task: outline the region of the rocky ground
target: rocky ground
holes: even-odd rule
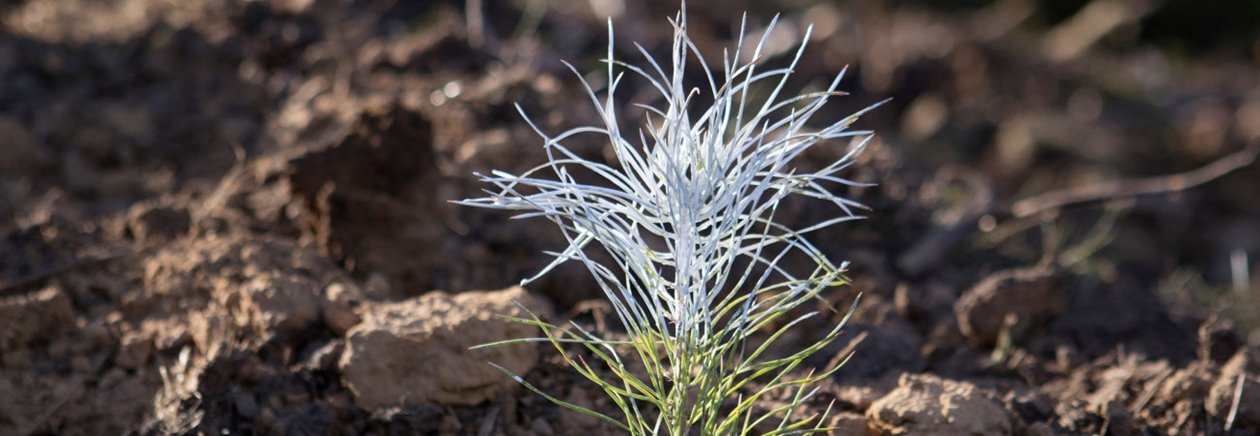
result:
[[[611,406],[546,348],[512,347],[470,352],[467,346],[531,333],[493,315],[522,313],[513,300],[548,318],[616,330],[595,286],[579,266],[563,267],[527,289],[509,287],[546,263],[542,252],[564,242],[546,221],[510,221],[505,214],[456,207],[447,202],[479,193],[472,171],[519,171],[546,160],[540,142],[511,106],[518,101],[548,132],[597,122],[562,59],[593,72],[606,44],[604,18],[615,16],[618,50],[630,58],[635,40],[654,52],[667,48],[673,1],[249,1],[67,0],[6,2],[0,10],[0,434],[237,433],[326,434],[612,434],[604,423],[554,407],[483,362],[498,361],[556,397],[601,410]],[[853,351],[854,356],[809,406],[835,404],[832,423],[840,434],[1256,434],[1260,432],[1260,278],[1260,224],[1260,80],[1254,10],[1227,11],[1141,1],[1047,2],[1004,0],[951,10],[927,1],[898,7],[872,0],[837,3],[784,0],[769,2],[690,2],[693,38],[709,54],[730,43],[743,8],[754,33],[782,10],[775,52],[816,25],[794,88],[814,87],[845,65],[853,66],[845,97],[821,117],[839,117],[889,96],[894,100],[860,122],[880,135],[846,177],[880,185],[842,193],[872,206],[869,219],[819,233],[813,240],[834,258],[852,260],[854,284],[827,296],[839,308],[864,294],[848,334],[809,363],[820,368]],[[790,224],[824,220],[828,209],[793,202],[780,213]],[[795,342],[813,341],[842,313],[797,330]],[[587,137],[569,145],[586,156],[601,157],[603,144]],[[831,162],[845,150],[840,143],[814,152],[809,162]]]

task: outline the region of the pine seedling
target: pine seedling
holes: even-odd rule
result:
[[[875,105],[818,129],[807,125],[833,95],[845,73],[840,72],[825,90],[786,98],[782,93],[809,40],[809,31],[787,67],[761,69],[767,41],[778,19],[773,19],[754,47],[744,47],[744,23],[734,52],[725,51],[722,71],[711,70],[687,33],[685,10],[671,20],[675,32],[669,61],[663,65],[636,44],[648,65],[641,67],[614,59],[612,21],[608,22],[607,85],[602,98],[574,67],[568,66],[581,81],[603,125],[574,128],[554,136],[546,134],[517,106],[518,111],[543,140],[548,162],[517,175],[495,170],[479,179],[496,187],[486,197],[462,200],[458,204],[519,212],[514,218],[545,218],[555,223],[569,242],[540,273],[523,281],[526,285],[565,262],[578,261],[590,271],[625,331],[624,339],[608,339],[574,324],[562,328],[533,316],[509,320],[539,327],[543,336],[485,344],[480,347],[532,342],[550,343],[568,365],[603,391],[623,416],[615,417],[559,399],[500,367],[523,386],[570,410],[599,418],[633,435],[795,434],[825,432],[826,412],[800,416],[803,404],[817,392],[816,382],[830,376],[840,365],[801,376],[803,361],[837,339],[853,310],[818,340],[786,357],[769,357],[773,345],[818,312],[797,315],[796,309],[820,296],[825,289],[846,284],[845,263],[835,265],[805,235],[858,217],[859,204],[831,193],[835,185],[866,186],[837,176],[872,137],[870,132],[847,130],[856,119]],[[658,106],[640,106],[646,113],[642,126],[633,136],[622,131],[615,94],[626,72],[644,79],[660,94]],[[782,200],[795,194],[833,204],[838,216],[801,229],[788,228],[773,219]],[[814,171],[800,170],[795,163],[812,146],[844,138],[854,144],[842,158]],[[605,136],[613,157],[598,161],[582,157],[563,144],[580,133]],[[705,82],[700,89],[684,87],[685,68],[692,57],[701,66]],[[808,274],[788,268],[786,258],[808,259],[813,266]],[[702,95],[713,102],[701,108],[695,98]],[[602,250],[605,255],[597,261],[587,250]],[[599,179],[592,183],[578,182],[577,175]]]

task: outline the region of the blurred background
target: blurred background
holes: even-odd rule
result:
[[[445,201],[479,194],[473,171],[522,171],[546,160],[539,140],[511,106],[517,102],[548,133],[598,122],[566,60],[601,90],[608,18],[615,24],[614,55],[642,65],[635,43],[665,60],[679,3],[663,0],[275,0],[7,0],[0,3],[0,236],[0,296],[12,295],[91,260],[116,259],[120,251],[149,253],[177,240],[268,238],[317,249],[375,300],[394,301],[430,291],[503,288],[527,276],[547,262],[540,252],[563,244],[548,222],[510,222],[504,214],[456,208]],[[688,1],[690,35],[714,66],[737,40],[757,41],[777,13],[780,21],[768,37],[769,65],[786,65],[800,40],[808,43],[788,90],[818,90],[847,65],[844,92],[818,118],[822,124],[891,97],[890,101],[857,123],[878,136],[846,177],[879,185],[841,192],[870,206],[869,219],[820,233],[816,240],[833,258],[853,260],[854,290],[900,314],[928,349],[942,325],[954,325],[955,304],[963,291],[996,271],[1040,265],[1068,274],[1066,306],[1037,337],[1016,345],[1052,361],[1065,344],[1087,361],[1118,348],[1185,364],[1211,342],[1231,351],[1260,340],[1260,252],[1260,2],[1171,0],[825,1]],[[157,316],[148,308],[131,310],[128,286],[91,284],[92,275],[70,286],[76,313],[89,323],[115,314],[135,326]],[[562,313],[599,294],[582,269],[564,268],[531,288],[547,297]],[[790,203],[782,214],[791,222],[818,221],[835,212],[806,203]],[[641,83],[620,90],[631,125],[640,114],[629,103],[653,103],[653,93]],[[124,267],[116,274],[149,284],[168,267]],[[842,155],[848,143],[813,151],[801,165],[824,164]],[[608,156],[598,138],[577,138],[569,145],[588,156]],[[949,366],[948,351],[924,349],[920,370]],[[170,310],[197,306],[172,296]]]
[[[853,95],[836,101],[827,116],[841,116],[888,97],[892,102],[867,115],[858,126],[878,132],[878,142],[855,178],[881,183],[877,190],[859,195],[874,207],[870,226],[896,231],[878,234],[869,254],[894,277],[918,278],[996,259],[1040,256],[1044,243],[992,245],[974,252],[978,238],[997,231],[1006,243],[1053,229],[1067,239],[1094,231],[1107,239],[1075,266],[1207,306],[1255,282],[1246,275],[1260,249],[1260,196],[1254,164],[1219,177],[1204,186],[1171,195],[1111,196],[1123,201],[1050,208],[1054,218],[1031,220],[1009,214],[1014,203],[1054,190],[1192,171],[1237,151],[1260,137],[1260,74],[1260,3],[1123,0],[902,1],[690,1],[691,35],[718,66],[722,49],[733,45],[743,11],[747,11],[747,40],[755,41],[773,16],[782,14],[769,45],[775,55],[791,50],[812,24],[808,47],[790,89],[816,90],[846,65],[851,71],[842,88]],[[434,158],[442,176],[469,180],[472,170],[518,169],[541,160],[538,149],[509,103],[517,102],[556,130],[592,121],[578,106],[586,102],[562,61],[568,60],[600,86],[607,17],[615,21],[617,56],[637,62],[636,41],[658,55],[668,48],[676,2],[607,0],[335,1],[301,0],[263,1],[4,1],[0,57],[0,228],[7,232],[48,214],[80,221],[122,212],[143,199],[179,192],[197,192],[219,182],[238,158],[326,144],[346,132],[364,109],[395,100],[435,119]],[[473,278],[436,277],[420,272],[422,286],[465,288]],[[450,199],[477,192],[448,182],[441,194]],[[622,96],[630,102],[649,102],[652,96],[642,88]],[[836,251],[846,259],[866,241]],[[1222,304],[1235,310],[1256,305]],[[945,232],[945,241],[925,241]]]

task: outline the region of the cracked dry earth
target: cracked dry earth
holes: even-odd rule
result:
[[[585,271],[568,265],[527,289],[509,286],[547,263],[540,251],[563,243],[547,222],[511,221],[500,214],[454,207],[446,201],[478,193],[472,171],[520,170],[546,160],[538,141],[511,106],[517,101],[549,131],[597,122],[560,59],[590,70],[604,41],[603,2],[557,2],[542,15],[527,2],[485,2],[480,33],[469,31],[464,1],[115,1],[16,2],[0,7],[0,393],[0,434],[129,434],[180,433],[573,435],[616,434],[603,422],[557,408],[483,362],[496,361],[554,396],[601,411],[613,407],[547,349],[519,346],[472,352],[468,346],[532,333],[494,317],[522,313],[514,301],[547,318],[616,330]],[[889,95],[896,100],[863,123],[881,134],[848,177],[881,185],[842,193],[872,206],[871,219],[818,234],[816,241],[835,259],[853,259],[853,285],[828,294],[829,305],[846,308],[859,291],[864,295],[845,337],[807,362],[820,368],[854,354],[807,407],[817,412],[834,403],[828,422],[838,434],[1257,434],[1260,430],[1260,351],[1256,347],[1254,299],[1214,305],[1185,297],[1189,271],[1212,281],[1231,247],[1260,252],[1259,172],[1253,165],[1185,194],[1061,212],[1038,223],[1000,212],[1027,194],[1099,179],[1099,164],[1125,174],[1146,175],[1191,170],[1259,135],[1257,81],[1201,71],[1147,77],[1151,87],[1117,92],[1098,66],[1119,64],[1150,72],[1152,59],[1092,51],[1052,63],[1027,48],[1050,30],[1020,27],[1022,1],[951,14],[861,1],[849,6],[782,1],[748,6],[754,25],[779,9],[789,30],[820,24],[801,74],[822,77],[851,62],[853,96],[831,111],[839,116]],[[651,0],[619,11],[619,47],[635,39],[654,51],[665,46],[673,2]],[[694,33],[706,49],[728,43],[737,15],[715,3],[691,2]],[[790,224],[818,221],[826,212],[807,203],[787,203],[781,213]],[[843,315],[829,312],[787,342],[809,343]],[[570,145],[585,156],[602,156],[603,144],[587,137]],[[1184,82],[1173,104],[1142,93]],[[808,162],[829,162],[844,151],[842,144],[815,151]],[[1171,133],[1142,128],[1169,120]],[[1211,71],[1253,68],[1225,62]],[[1097,232],[1115,237],[1096,247]]]

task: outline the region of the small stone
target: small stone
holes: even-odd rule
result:
[[[340,363],[344,384],[353,392],[359,405],[370,410],[381,410],[409,403],[435,402],[450,405],[475,405],[493,397],[501,391],[515,386],[516,382],[489,364],[493,362],[522,377],[535,366],[538,356],[537,348],[530,343],[470,351],[471,346],[504,340],[538,335],[533,327],[501,319],[495,315],[524,316],[517,302],[539,313],[548,307],[518,286],[501,291],[485,292],[469,292],[453,295],[436,291],[412,299],[366,308],[363,321],[346,334],[346,349]]]
[[[954,309],[960,331],[968,338],[983,345],[993,345],[1003,329],[1008,315],[1012,315],[1019,325],[1030,326],[1052,319],[1062,313],[1067,303],[1066,293],[1062,289],[1060,277],[1056,271],[1045,268],[1002,271],[991,275],[964,293],[955,304]]]
[[[872,405],[866,413],[871,428],[883,434],[1012,434],[1015,429],[1015,418],[998,402],[971,383],[944,379],[925,374],[921,375],[904,375],[900,378],[898,387]]]

